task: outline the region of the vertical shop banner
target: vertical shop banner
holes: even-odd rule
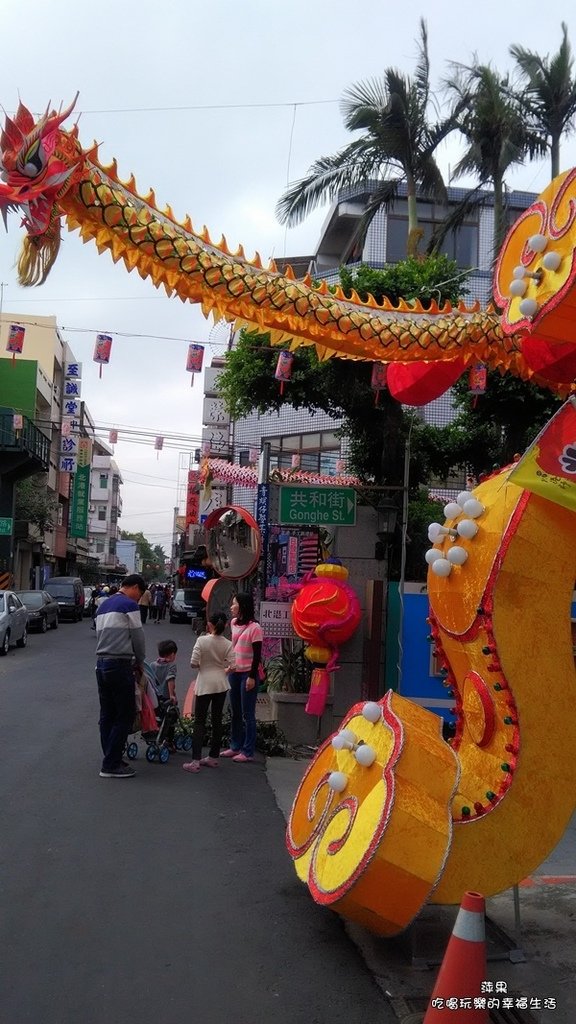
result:
[[[77,466],[74,476],[70,516],[69,535],[75,538],[86,538],[88,533],[88,515],[90,492],[90,483],[92,448],[92,442],[87,438],[78,439]]]
[[[199,521],[200,499],[199,488],[199,470],[189,470],[188,474],[186,502],[185,527],[187,527],[191,524],[197,524]]]

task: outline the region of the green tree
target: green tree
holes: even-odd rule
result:
[[[421,234],[418,225],[417,194],[445,202],[446,189],[434,155],[439,145],[456,126],[458,106],[446,118],[430,121],[430,112],[436,105],[430,89],[430,70],[426,22],[422,19],[415,72],[412,78],[391,67],[385,70],[382,78],[358,82],[345,91],[340,105],[345,127],[349,132],[361,134],[335,155],[321,157],[313,164],[304,178],[290,185],[278,202],[277,213],[280,222],[292,226],[299,223],[314,209],[328,199],[333,200],[343,188],[366,184],[371,178],[378,183],[369,200],[359,230],[361,236],[378,210],[395,198],[400,181],[407,186],[408,220],[407,254],[415,253]]]
[[[21,480],[16,484],[15,509],[15,518],[34,524],[42,535],[55,524],[56,501],[47,491],[47,475],[40,473]]]
[[[436,472],[445,473],[449,465],[467,465],[475,478],[511,462],[517,454],[522,454],[562,403],[552,392],[516,378],[509,374],[502,375],[496,371],[489,371],[486,392],[476,400],[468,389],[466,377],[460,379],[453,390],[454,402],[458,410],[455,420],[447,427],[438,430],[429,427],[429,443],[437,455],[442,452],[445,459],[436,461]]]
[[[455,74],[445,82],[448,92],[455,96],[461,110],[458,125],[465,141],[465,152],[452,172],[455,179],[471,173],[478,179],[478,187],[445,219],[432,244],[438,246],[449,230],[455,230],[472,210],[485,202],[486,198],[480,191],[488,185],[493,192],[494,212],[493,254],[499,251],[507,228],[504,195],[506,172],[516,164],[522,164],[526,157],[541,154],[545,148],[541,138],[527,123],[518,98],[512,91],[509,74],[502,76],[490,66],[479,64],[469,67],[454,63]]]
[[[511,46],[509,52],[515,59],[525,82],[525,90],[519,97],[520,103],[535,131],[541,135],[544,143],[550,151],[552,180],[560,173],[560,142],[563,135],[573,133],[576,110],[576,79],[573,74],[574,62],[566,24],[562,22],[562,40],[558,52],[551,57],[543,57],[519,45]]]

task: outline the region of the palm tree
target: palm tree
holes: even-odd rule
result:
[[[457,111],[433,124],[428,121],[429,108],[433,102],[430,90],[430,72],[426,22],[421,18],[417,63],[414,76],[410,77],[393,68],[386,68],[382,79],[373,79],[352,85],[343,95],[341,109],[346,130],[363,133],[335,155],[322,157],[313,164],[304,178],[290,185],[277,204],[277,215],[280,222],[293,226],[301,222],[310,212],[327,199],[334,199],[342,189],[366,183],[370,179],[376,179],[378,184],[369,201],[360,225],[359,235],[363,236],[375,213],[395,197],[400,182],[406,182],[408,211],[408,253],[415,252],[421,236],[418,226],[417,193],[446,202],[446,189],[434,155],[439,144],[456,126]]]
[[[540,132],[551,155],[551,178],[555,178],[560,172],[560,136],[574,131],[574,117],[576,113],[576,79],[572,74],[574,62],[566,24],[562,22],[562,40],[559,50],[553,57],[542,57],[518,45],[511,46],[509,52],[515,59],[526,82],[525,93],[519,98],[535,129]]]
[[[545,148],[540,136],[526,124],[520,104],[511,88],[508,74],[501,77],[490,65],[475,65],[471,67],[455,64],[456,75],[445,83],[447,87],[456,97],[462,113],[459,122],[459,128],[465,140],[466,150],[453,171],[454,179],[471,173],[478,179],[478,186],[447,218],[435,240],[435,248],[449,230],[456,230],[473,207],[484,204],[486,197],[480,190],[487,185],[492,189],[494,202],[494,254],[498,252],[506,232],[505,203],[505,174],[513,165],[522,163],[527,155],[541,154]]]

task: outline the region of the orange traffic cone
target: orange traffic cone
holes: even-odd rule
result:
[[[463,897],[461,905],[440,969],[423,1024],[443,1024],[447,1022],[469,1022],[475,1024],[488,1024],[489,1020],[486,998],[481,992],[482,982],[486,980],[485,901],[483,896],[474,892],[466,892]]]

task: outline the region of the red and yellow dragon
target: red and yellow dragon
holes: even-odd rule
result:
[[[326,743],[311,763],[296,798],[289,825],[288,845],[299,874],[317,900],[385,935],[404,927],[426,899],[457,903],[467,888],[489,894],[512,885],[539,864],[559,839],[576,803],[576,682],[569,625],[571,596],[576,572],[574,513],[519,488],[504,471],[476,489],[475,531],[464,531],[457,541],[466,554],[446,579],[430,574],[431,630],[454,695],[459,724],[452,748],[442,741],[437,718],[396,694],[387,694],[376,706],[354,706],[344,721],[348,731],[335,747]],[[319,355],[394,363],[480,362],[547,385],[561,395],[571,393],[576,372],[576,170],[561,175],[514,225],[499,257],[495,278],[496,309],[421,307],[416,303],[363,302],[278,269],[212,242],[206,229],[196,233],[189,218],[179,223],[170,208],[158,210],[153,192],[140,197],[133,179],[120,181],[115,163],[106,167],[98,163],[98,146],[83,150],[76,130],[62,128],[74,105],[59,112],[47,110],[37,121],[22,104],[1,134],[0,211],[20,211],[26,233],[17,269],[21,284],[42,284],[58,254],[62,219],[85,240],[181,299],[201,304],[205,314],[270,331],[273,342],[289,346],[314,344]],[[443,555],[467,513],[460,509],[436,544]]]

